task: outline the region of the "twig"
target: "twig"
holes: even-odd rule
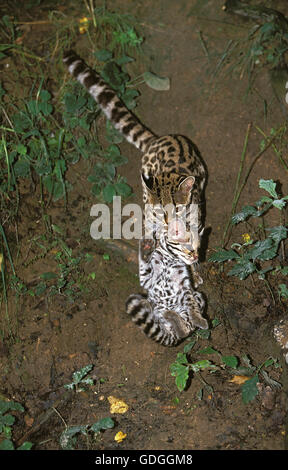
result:
[[[251,172],[256,163],[263,154],[265,153],[275,140],[276,138],[282,130],[282,127],[278,129],[278,130],[270,140],[265,146],[264,148],[257,153],[252,162],[245,175],[242,183],[238,192],[235,196],[233,200],[233,210],[235,211],[238,202],[241,194],[247,182]],[[227,226],[225,230],[225,234],[224,235],[226,235],[229,226],[231,222],[231,215]],[[223,248],[227,242],[224,245],[224,236],[223,236],[222,240],[223,246],[222,244]]]
[[[286,163],[280,154],[280,153],[277,149],[275,145],[272,145],[273,149],[281,163],[284,168],[288,171],[288,167]],[[258,126],[254,125],[254,126],[263,137],[265,137],[266,140],[267,138],[267,136],[262,129]]]
[[[56,400],[54,404],[46,411],[40,414],[36,423],[16,442],[16,446],[18,447],[24,443],[30,435],[38,431],[45,422],[48,421],[55,412],[56,411],[63,421],[64,421],[60,414],[59,413],[55,408],[64,402],[66,402],[71,395],[71,391],[63,393],[63,396]],[[65,425],[67,428],[66,424]]]
[[[208,49],[206,45],[206,43],[203,37],[202,32],[200,29],[198,32],[200,42],[205,54],[209,61],[210,61],[210,55]]]
[[[245,156],[246,156],[248,142],[251,129],[252,125],[250,122],[248,125],[244,143],[242,153],[241,155],[240,166],[237,177],[236,184],[234,192],[234,197],[233,199],[231,212],[224,231],[222,239],[222,244],[224,247],[225,243],[225,238],[229,227],[231,222],[231,218],[235,211],[238,200],[237,197],[237,193],[239,186],[242,173],[244,165]]]

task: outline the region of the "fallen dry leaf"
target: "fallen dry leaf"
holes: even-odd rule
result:
[[[126,434],[121,431],[120,431],[115,435],[114,440],[119,443],[123,441],[127,436],[127,434]]]
[[[112,396],[110,396],[109,395],[108,400],[111,406],[110,407],[110,413],[117,413],[122,414],[128,411],[128,405],[122,400]]]
[[[234,383],[238,385],[242,385],[243,384],[252,377],[239,375],[234,375],[232,379],[230,380],[229,381],[229,382]]]
[[[25,423],[27,427],[31,427],[32,426],[34,422],[34,418],[28,415],[25,415],[24,418]]]

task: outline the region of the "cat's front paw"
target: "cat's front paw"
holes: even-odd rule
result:
[[[140,240],[140,245],[139,245],[141,257],[144,261],[147,261],[148,260],[155,249],[156,247],[156,241],[153,239],[146,239],[144,238]]]

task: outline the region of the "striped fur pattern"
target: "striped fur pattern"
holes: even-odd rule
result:
[[[206,319],[202,315],[205,306],[205,302],[201,293],[194,290],[191,283],[189,267],[172,253],[167,242],[167,235],[163,232],[160,237],[157,248],[154,240],[149,239],[140,239],[139,260],[139,274],[141,286],[147,291],[147,295],[135,294],[130,295],[126,303],[126,310],[133,320],[148,337],[166,346],[174,346],[193,332],[196,327],[207,330],[208,326]]]
[[[199,233],[202,229],[203,215],[201,210],[203,206],[202,201],[204,187],[206,179],[206,169],[196,145],[187,138],[181,135],[169,135],[158,137],[144,126],[140,122],[125,106],[115,93],[105,82],[97,72],[88,67],[84,61],[71,50],[64,55],[63,60],[69,71],[88,91],[99,105],[107,117],[113,124],[117,130],[121,132],[129,142],[143,152],[141,172],[144,204],[159,205],[164,208],[168,205],[174,205],[176,209],[193,204],[199,204],[200,213],[199,222]],[[173,253],[188,264],[197,263],[199,243],[182,244],[176,239],[171,246]],[[167,223],[166,217],[164,221],[158,218],[156,212],[152,210],[149,214],[149,223],[156,227]]]

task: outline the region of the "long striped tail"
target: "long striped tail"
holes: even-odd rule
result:
[[[192,328],[187,330],[180,318],[175,315],[174,312],[165,312],[162,317],[156,316],[152,309],[150,304],[144,296],[140,294],[131,294],[126,301],[126,311],[130,316],[132,320],[148,337],[165,346],[175,346],[184,338],[188,336],[195,328]]]
[[[109,87],[99,74],[88,66],[74,51],[67,51],[63,57],[63,61],[68,68],[69,72],[73,76],[84,86],[99,105],[108,119],[112,122],[116,129],[132,144],[145,153],[156,136],[144,126],[141,123],[127,108],[124,104],[118,97],[115,91]]]

